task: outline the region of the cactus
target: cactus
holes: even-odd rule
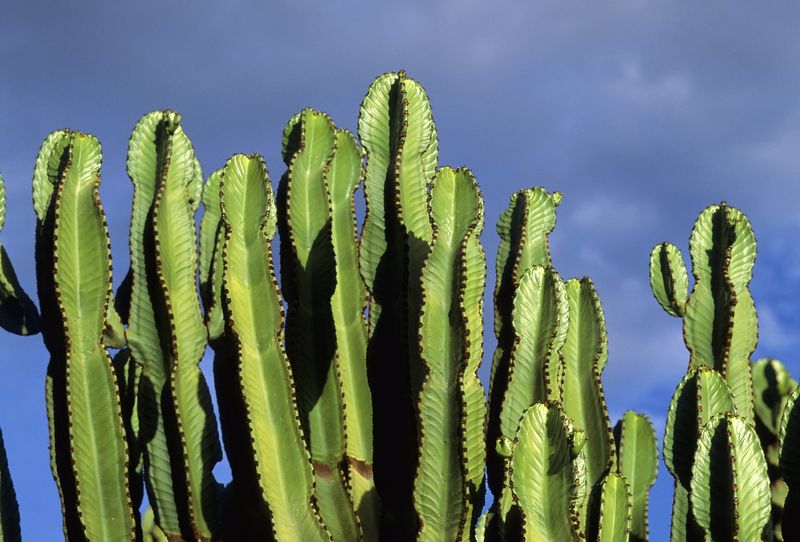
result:
[[[631,488],[625,476],[616,472],[609,472],[602,481],[599,498],[599,520],[597,524],[597,542],[628,542],[632,519],[631,515],[632,501]]]
[[[121,292],[118,301],[127,324],[126,335],[132,358],[143,367],[138,392],[139,420],[149,501],[153,507],[157,524],[167,536],[210,541],[218,527],[218,485],[210,471],[222,457],[209,392],[198,365],[205,349],[207,338],[196,287],[197,261],[194,213],[201,201],[202,173],[190,143],[180,125],[180,115],[170,111],[157,111],[146,115],[139,121],[131,137],[128,153],[128,173],[134,186],[134,195],[130,235],[131,268],[129,272],[130,289]]]
[[[371,86],[361,105],[358,126],[359,138],[366,151],[365,194],[367,209],[360,241],[360,271],[369,295],[369,339],[367,355],[368,381],[373,392],[373,408],[375,485],[382,500],[381,535],[400,540],[411,540],[416,534],[419,522],[413,506],[413,488],[418,456],[418,439],[415,407],[424,375],[417,342],[417,327],[421,302],[420,277],[422,266],[433,239],[433,228],[428,208],[428,185],[435,173],[438,155],[438,141],[428,100],[423,87],[402,72],[381,75]]]
[[[11,479],[3,438],[2,431],[0,431],[0,542],[21,542],[19,509],[13,483]]]
[[[101,341],[108,324],[112,297],[110,245],[105,217],[99,198],[101,152],[98,140],[84,133],[61,131],[50,135],[42,145],[34,174],[34,203],[37,214],[36,245],[38,286],[42,310],[44,341],[51,355],[48,371],[47,391],[53,473],[61,493],[65,536],[71,540],[134,540],[136,535],[136,514],[132,505],[127,468],[128,453],[119,387],[111,358]]]
[[[282,303],[273,272],[270,242],[275,232],[275,204],[264,163],[258,156],[236,155],[228,161],[220,178],[220,194],[224,239],[222,247],[222,305],[225,315],[226,329],[219,343],[215,345],[215,376],[226,448],[233,473],[235,486],[247,497],[253,492],[263,505],[256,518],[269,525],[260,524],[252,534],[270,530],[278,540],[310,541],[331,539],[318,514],[311,464],[298,419],[294,381],[283,347]]]
[[[15,334],[24,335],[38,334],[40,326],[38,310],[20,285],[10,259],[1,242],[0,244],[0,327]],[[5,223],[5,205],[6,197],[5,186],[2,175],[0,175],[0,232],[3,228]]]
[[[768,471],[770,476],[772,508],[771,519],[774,538],[779,542],[783,540],[781,524],[787,489],[780,467],[779,449],[780,445],[780,420],[787,400],[798,384],[790,375],[782,363],[775,359],[763,358],[753,363],[752,368],[755,404],[755,427],[768,464]]]
[[[420,354],[425,368],[425,376],[420,390],[418,408],[420,429],[419,464],[414,483],[414,505],[420,520],[419,540],[460,540],[468,537],[482,503],[475,502],[474,496],[479,490],[483,480],[482,470],[468,468],[472,464],[483,464],[484,450],[470,445],[470,441],[483,442],[482,430],[485,408],[482,401],[470,403],[464,386],[468,384],[464,379],[467,366],[476,364],[482,353],[480,336],[476,336],[468,316],[481,314],[480,286],[484,283],[485,263],[478,239],[483,226],[483,202],[475,180],[467,169],[440,168],[432,184],[430,205],[434,228],[431,250],[423,266],[421,278],[422,300],[419,327]],[[478,383],[473,389],[482,394],[482,389]]]
[[[520,510],[519,539],[528,541],[551,540],[565,541],[582,539],[579,526],[579,496],[586,491],[585,453],[581,446],[581,439],[576,437],[574,429],[561,408],[556,403],[537,403],[524,411],[514,441],[509,475],[514,500]],[[510,524],[505,527],[509,530],[513,528]]]
[[[704,528],[711,541],[748,540],[759,540],[770,516],[770,489],[765,460],[754,428],[742,418],[730,413],[724,413],[716,416],[703,426],[692,465],[690,497],[697,523]]]
[[[618,470],[630,484],[631,496],[631,521],[630,542],[645,542],[648,538],[648,508],[649,492],[657,477],[658,465],[658,456],[657,441],[653,425],[646,416],[632,411],[627,411],[617,423],[614,429],[614,434],[616,445]]]
[[[787,491],[784,503],[781,527],[781,533],[785,541],[800,538],[800,403],[798,399],[800,395],[800,387],[796,387],[787,399],[780,421],[779,432],[780,447],[779,452],[779,466],[787,487]]]
[[[724,203],[706,208],[695,222],[689,242],[694,283],[687,300],[688,276],[678,249],[668,243],[657,245],[650,255],[650,280],[655,298],[668,313],[682,318],[684,339],[690,353],[689,374],[680,384],[670,405],[664,441],[664,457],[668,468],[676,479],[673,509],[672,540],[694,540],[720,536],[716,527],[712,530],[705,517],[700,518],[693,509],[699,498],[692,495],[693,485],[692,453],[696,450],[705,424],[716,414],[734,414],[750,426],[756,423],[750,357],[756,345],[758,332],[756,311],[748,286],[751,279],[756,248],[755,239],[748,220],[742,213]],[[720,499],[719,506],[731,506],[716,514],[739,514],[743,508],[736,506],[735,498],[730,504]],[[764,453],[746,456],[757,463]],[[692,400],[693,388],[697,390],[696,399]],[[763,465],[753,465],[759,472]]]

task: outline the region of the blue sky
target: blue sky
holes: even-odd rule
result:
[[[565,193],[553,239],[553,259],[562,276],[591,276],[595,281],[607,314],[610,359],[603,377],[612,418],[631,408],[649,413],[661,433],[670,395],[688,365],[678,320],[665,315],[652,298],[647,281],[647,256],[654,243],[670,239],[684,250],[693,220],[703,207],[723,199],[749,214],[760,246],[752,287],[761,322],[757,354],[782,358],[796,376],[800,374],[797,300],[800,296],[800,214],[796,210],[800,192],[800,5],[788,3],[702,2],[482,2],[467,0],[356,3],[352,2],[50,2],[5,0],[0,15],[0,165],[8,190],[7,223],[2,238],[28,291],[35,291],[33,260],[34,219],[30,185],[33,161],[41,140],[53,129],[69,127],[94,133],[104,146],[102,195],[111,227],[116,282],[128,266],[127,239],[131,186],[123,170],[127,138],[138,117],[150,110],[169,107],[180,111],[206,173],[221,166],[232,152],[262,152],[275,181],[283,171],[279,146],[283,123],[305,105],[329,112],[339,126],[354,129],[360,100],[374,76],[403,67],[428,89],[441,142],[441,164],[470,166],[479,180],[487,203],[487,227],[483,240],[492,259],[498,242],[492,225],[514,190],[536,184]],[[43,383],[47,354],[39,337],[21,338],[4,333],[0,335],[0,420],[21,505],[26,540],[60,539],[58,496],[49,469]],[[652,540],[667,540],[672,480],[663,467],[651,499]],[[487,360],[494,341],[487,336]]]

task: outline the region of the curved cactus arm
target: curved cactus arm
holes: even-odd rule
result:
[[[181,450],[183,474],[176,481],[185,484],[185,505],[192,530],[199,540],[211,540],[218,528],[218,485],[212,473],[213,466],[222,459],[210,393],[199,367],[206,345],[207,337],[196,286],[197,262],[197,247],[193,194],[197,179],[196,165],[191,144],[182,131],[176,131],[167,144],[168,165],[157,191],[152,215],[154,239],[156,274],[161,290],[164,311],[162,315],[169,324],[169,338],[166,342],[171,360],[168,387],[172,402],[169,423],[174,423],[177,438],[173,438],[173,447]]]
[[[321,516],[335,539],[358,540],[362,535],[343,469],[345,450],[344,414],[336,352],[336,332],[331,302],[336,286],[336,265],[332,236],[331,204],[325,174],[334,151],[336,127],[328,115],[306,108],[290,120],[285,132],[289,134],[283,154],[289,168],[281,181],[282,196],[278,208],[278,217],[281,234],[281,257],[282,291],[287,302],[286,329],[286,351],[296,377],[298,405],[314,468]]]
[[[38,333],[40,329],[39,315],[36,307],[20,285],[10,259],[4,247],[0,243],[0,326],[10,332],[21,335],[30,335]],[[6,197],[5,186],[2,175],[0,175],[0,232],[5,224],[5,211]]]
[[[630,486],[625,476],[611,471],[604,479],[600,491],[600,496],[598,532],[597,538],[598,542],[628,542],[631,528],[631,518],[632,498]]]
[[[180,115],[171,111],[155,111],[144,116],[133,131],[128,150],[128,173],[134,185],[134,197],[130,233],[131,269],[127,337],[133,359],[143,367],[139,389],[139,419],[144,442],[146,478],[149,500],[153,506],[157,523],[168,536],[210,538],[217,528],[217,486],[210,471],[221,455],[209,392],[198,366],[207,338],[196,287],[197,259],[194,213],[200,202],[202,174],[190,142],[180,126]]]
[[[483,203],[474,177],[465,169],[454,170],[445,167],[439,170],[432,184],[431,197],[431,212],[434,223],[434,239],[421,276],[422,298],[419,332],[421,356],[426,369],[418,403],[420,430],[419,464],[414,483],[414,505],[420,519],[419,540],[457,540],[464,536],[468,505],[467,490],[462,463],[461,434],[458,379],[462,365],[467,356],[467,335],[464,317],[463,295],[467,280],[483,270],[483,261],[476,267],[462,267],[467,236],[482,225]]]
[[[379,533],[380,500],[375,489],[373,474],[372,427],[372,399],[367,379],[366,365],[367,331],[364,317],[367,295],[358,267],[357,222],[355,212],[355,193],[362,179],[363,152],[350,132],[337,129],[332,154],[323,173],[329,192],[331,219],[331,241],[335,258],[336,286],[331,299],[331,305],[336,337],[336,354],[344,414],[345,445],[349,479],[354,507],[360,519],[366,541],[377,540]]]
[[[583,455],[574,453],[573,432],[565,414],[557,404],[537,403],[526,410],[521,418],[515,438],[511,462],[510,479],[514,500],[522,512],[522,523],[523,539],[527,541],[552,540],[566,541],[583,539],[578,530],[579,519],[575,499],[579,486],[585,485],[585,473],[578,464],[583,461]]]
[[[493,357],[490,376],[489,399],[489,416],[487,430],[487,444],[488,448],[487,467],[489,485],[494,495],[499,495],[503,488],[504,462],[495,452],[495,444],[501,436],[500,419],[509,379],[510,363],[509,358],[515,338],[513,323],[513,309],[514,297],[521,279],[527,270],[536,265],[550,265],[549,241],[548,236],[555,226],[556,219],[555,208],[561,201],[561,193],[551,194],[539,187],[519,191],[511,197],[508,208],[501,214],[496,227],[500,239],[496,261],[496,280],[494,292],[494,328],[497,344]],[[551,368],[557,368],[558,364],[554,363]]]
[[[564,368],[564,381],[563,400],[564,410],[575,426],[586,433],[586,460],[587,482],[590,492],[582,513],[582,529],[586,530],[589,517],[596,517],[598,503],[596,489],[614,461],[615,453],[612,431],[601,383],[601,373],[607,357],[607,338],[603,313],[598,296],[591,281],[587,277],[580,280],[571,279],[565,284],[569,310],[569,320],[566,341],[561,350]]]
[[[423,88],[403,72],[385,74],[374,81],[361,104],[358,127],[359,138],[366,151],[365,192],[367,207],[359,248],[360,269],[370,297],[368,312],[369,316],[368,372],[370,387],[382,392],[373,396],[375,482],[383,502],[381,531],[401,539],[410,539],[416,535],[417,520],[412,499],[418,445],[415,410],[423,375],[417,340],[420,300],[420,273],[432,239],[432,226],[428,210],[428,184],[433,177],[438,154],[438,145],[429,103]]]
[[[647,416],[628,410],[617,423],[614,430],[617,450],[619,472],[626,478],[630,485],[632,501],[630,542],[644,542],[648,540],[648,508],[649,492],[656,479],[658,470],[658,458],[657,441],[654,428]]]
[[[480,239],[484,224],[484,208],[480,206],[476,225],[468,231],[461,248],[460,270],[462,294],[460,305],[461,316],[464,322],[465,340],[465,356],[458,378],[460,408],[461,412],[461,451],[466,487],[467,511],[466,523],[470,530],[474,531],[478,516],[484,507],[485,493],[486,426],[487,410],[485,390],[477,373],[483,358],[483,299],[486,281],[486,258]]]
[[[48,399],[54,449],[52,458],[61,490],[66,535],[102,540],[133,540],[136,534],[135,513],[132,506],[127,469],[128,451],[117,382],[110,357],[102,345],[103,332],[107,326],[111,293],[111,258],[105,216],[99,201],[101,150],[96,139],[86,134],[60,132],[49,152],[61,152],[60,158],[47,157],[47,162],[59,164],[34,181],[34,196],[39,222],[37,229],[37,273],[40,286],[50,289],[41,295],[50,312],[47,321],[60,320],[59,324],[45,327],[46,343],[52,354],[49,370]],[[37,192],[37,181],[50,184],[52,190]],[[43,192],[47,201],[37,201]],[[49,258],[42,253],[52,251]]]
[[[203,214],[200,226],[199,271],[201,297],[205,311],[205,317],[210,339],[215,340],[221,335],[224,329],[224,325],[221,302],[221,270],[220,255],[224,234],[221,223],[221,215],[219,191],[222,168],[210,174],[205,182],[202,194]]]
[[[8,462],[3,439],[2,432],[0,430],[0,541],[5,542],[17,542],[21,541],[20,523],[19,510],[16,496],[9,469]]]
[[[256,482],[256,489],[269,513],[272,532],[277,539],[291,541],[328,541],[332,539],[318,516],[311,463],[305,444],[295,401],[292,372],[283,349],[282,302],[274,276],[270,243],[274,232],[264,226],[276,211],[264,161],[258,156],[235,155],[226,164],[221,181],[222,220],[225,226],[225,241],[223,247],[223,304],[227,329],[215,359],[215,373],[226,447],[236,483]]]
[[[474,538],[475,542],[485,542],[491,538],[488,532],[489,525],[492,523],[493,513],[490,509],[480,515],[476,523]]]
[[[770,516],[770,491],[765,459],[755,430],[743,419],[733,414],[723,414],[714,418],[703,427],[695,454],[691,484],[691,501],[698,523],[707,531],[712,541],[743,540],[759,540]]]
[[[780,459],[780,470],[789,489],[785,499],[782,526],[782,532],[785,540],[792,540],[800,536],[800,418],[800,387],[796,387],[787,399],[780,421],[779,431],[780,447],[779,451]]]
[[[649,269],[650,273],[650,283],[653,294],[660,305],[670,315],[680,317],[685,315],[685,306],[688,296],[688,273],[679,249],[671,243],[665,242],[655,246],[651,252]]]
[[[120,390],[122,414],[125,426],[129,452],[128,470],[132,503],[135,510],[139,510],[143,496],[143,460],[139,433],[140,429],[138,407],[139,384],[141,379],[141,366],[130,356],[130,350],[126,348],[118,351],[112,361]]]
[[[689,498],[691,471],[700,430],[713,416],[729,412],[735,412],[730,390],[722,377],[715,371],[702,366],[689,372],[679,384],[671,400],[665,425],[665,433],[663,441],[663,453],[666,466],[675,479],[675,491],[673,503],[671,535],[674,540],[695,540],[704,538],[702,529],[696,522]]]
[[[695,284],[686,307],[684,322],[684,337],[691,356],[691,367],[703,365],[716,369],[724,376],[731,389],[738,414],[753,423],[753,395],[749,358],[755,348],[758,332],[756,311],[748,287],[751,278],[756,249],[754,236],[747,218],[739,211],[722,203],[705,209],[697,219],[690,240],[690,248]]]

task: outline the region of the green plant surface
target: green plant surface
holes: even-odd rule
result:
[[[199,367],[207,339],[196,283],[198,265],[196,228],[193,216],[201,201],[202,173],[190,142],[180,125],[180,115],[171,111],[157,111],[144,115],[134,130],[128,148],[128,173],[134,186],[134,195],[130,234],[131,267],[130,290],[121,292],[120,306],[128,307],[126,335],[133,359],[142,366],[139,394],[140,431],[147,437],[143,441],[148,497],[153,506],[157,523],[167,536],[210,541],[218,529],[219,487],[212,474],[213,466],[222,458],[209,391]]]
[[[0,244],[0,326],[7,331],[20,335],[31,335],[39,333],[40,328],[39,315],[36,307],[20,285],[10,259],[1,242]],[[6,197],[5,185],[2,175],[0,175],[0,232],[5,225]]]
[[[19,508],[13,483],[11,477],[2,432],[0,430],[0,542],[20,542],[21,540]]]
[[[522,539],[526,541],[560,540],[564,541],[584,539],[580,533],[576,496],[585,490],[586,481],[583,466],[585,459],[583,452],[576,449],[573,429],[562,409],[556,403],[537,403],[524,411],[514,441],[509,473],[514,500],[522,514]]]
[[[205,311],[205,318],[210,341],[220,337],[224,331],[224,320],[221,299],[221,247],[223,243],[224,232],[222,228],[219,188],[222,172],[221,168],[208,176],[203,186],[202,198],[203,210],[200,227],[199,266],[199,274],[201,298]]]
[[[414,486],[414,505],[420,519],[419,540],[459,540],[468,535],[472,521],[468,498],[469,490],[464,465],[470,458],[464,457],[460,407],[464,401],[458,378],[464,362],[469,359],[468,345],[479,338],[470,336],[465,314],[475,308],[465,305],[465,289],[468,283],[480,279],[479,275],[485,273],[485,262],[480,258],[466,259],[467,244],[470,238],[477,238],[483,226],[483,202],[474,177],[465,169],[454,170],[446,167],[439,170],[432,184],[430,205],[434,228],[432,247],[423,267],[421,277],[422,299],[419,329],[420,351],[425,370],[418,406],[420,440],[419,463]],[[473,297],[468,302],[481,302]]]
[[[102,343],[112,300],[110,246],[105,216],[99,198],[101,151],[99,142],[92,136],[78,132],[59,131],[51,135],[42,146],[34,176],[34,202],[37,213],[37,278],[45,325],[43,331],[50,354],[47,391],[51,434],[51,464],[61,492],[65,537],[71,540],[134,540],[136,535],[136,513],[132,505],[127,468],[128,452],[119,388],[111,358]]]
[[[779,460],[779,466],[788,489],[784,503],[781,530],[784,540],[792,540],[800,536],[800,403],[798,399],[800,395],[800,387],[796,387],[787,399],[780,422],[779,441],[780,439]]]
[[[566,284],[566,294],[569,310],[569,323],[565,342],[560,352],[564,368],[563,409],[576,428],[586,433],[586,471],[589,493],[580,514],[582,531],[592,530],[597,519],[598,501],[598,488],[607,472],[614,464],[616,452],[612,435],[612,431],[601,383],[601,374],[607,360],[607,336],[602,308],[594,286],[588,278],[568,280]]]
[[[274,274],[270,244],[275,232],[273,215],[277,212],[265,165],[259,156],[234,155],[226,164],[220,183],[224,230],[222,288],[226,327],[222,340],[216,346],[214,368],[224,437],[235,483],[243,492],[255,484],[256,497],[265,505],[259,519],[269,524],[257,526],[250,532],[271,534],[278,540],[305,542],[333,540],[319,517],[316,501],[312,465],[304,440],[296,402],[294,378],[283,345],[283,325],[282,302]]]
[[[381,536],[389,536],[408,541],[417,535],[418,521],[413,505],[413,483],[417,467],[418,449],[416,406],[424,374],[417,341],[417,329],[421,299],[420,274],[433,237],[433,228],[428,208],[428,186],[435,173],[438,156],[438,141],[427,96],[423,88],[402,71],[381,75],[371,85],[360,107],[358,126],[359,139],[366,152],[365,188],[366,214],[360,241],[360,270],[369,295],[369,341],[367,355],[368,376],[371,389],[381,391],[373,394],[374,460],[375,483],[382,500]]]
[[[611,471],[603,480],[600,490],[600,506],[597,540],[601,542],[628,542],[630,533],[632,517],[631,513],[632,503],[631,488],[625,476]]]
[[[623,475],[629,484],[631,492],[631,509],[630,542],[644,542],[648,540],[648,503],[650,490],[656,480],[658,469],[658,455],[657,440],[652,423],[645,415],[628,410],[617,423],[614,429],[614,433],[617,452],[617,464],[619,473]]]
[[[759,440],[752,426],[736,415],[728,413],[716,416],[703,426],[694,457],[691,484],[691,501],[698,524],[704,528],[712,541],[741,541],[760,540],[770,516],[770,490],[766,464]]]
[[[508,208],[504,210],[497,222],[496,230],[500,238],[496,260],[496,280],[494,292],[494,328],[497,344],[493,357],[490,376],[489,401],[489,419],[487,429],[487,475],[490,489],[494,495],[500,495],[505,485],[505,458],[496,452],[496,447],[503,434],[501,427],[502,412],[507,395],[506,391],[510,383],[511,361],[510,357],[516,335],[514,329],[514,300],[521,281],[527,270],[537,265],[545,266],[550,265],[549,233],[555,228],[556,216],[555,209],[561,201],[561,193],[551,194],[539,186],[520,191],[511,196]],[[519,418],[510,421],[515,428]]]
[[[660,305],[668,314],[678,317],[683,317],[685,313],[689,282],[686,267],[679,249],[673,244],[665,242],[655,246],[651,252],[649,269],[650,273],[650,283],[653,294]]]

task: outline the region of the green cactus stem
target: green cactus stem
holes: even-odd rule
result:
[[[557,403],[537,403],[524,411],[515,437],[509,471],[514,501],[521,512],[520,539],[527,541],[577,541],[581,539],[578,496],[586,492],[585,454],[576,441],[573,426]],[[506,528],[510,531],[514,528],[508,520]]]
[[[0,542],[21,542],[20,521],[19,510],[16,495],[10,473],[2,432],[0,430]]]
[[[712,542],[761,540],[761,536],[770,516],[770,490],[766,464],[759,440],[753,427],[743,419],[727,412],[712,418],[702,429],[692,464],[691,501],[698,524],[704,528]]]
[[[788,397],[781,417],[779,434],[780,442],[780,458],[779,465],[787,487],[787,492],[784,504],[781,527],[782,535],[785,540],[794,540],[800,538],[800,400],[800,387],[797,387]]]
[[[48,368],[47,394],[51,444],[51,461],[61,496],[65,535],[68,540],[136,540],[136,513],[133,508],[127,467],[128,451],[119,388],[111,358],[102,343],[112,300],[111,253],[105,217],[99,198],[101,151],[98,141],[92,136],[76,132],[60,131],[50,135],[42,145],[34,174],[34,204],[37,216],[36,246],[37,280],[42,310],[44,339],[51,356]]]
[[[360,270],[369,295],[369,313],[368,376],[373,399],[375,484],[382,501],[381,535],[400,540],[410,540],[417,534],[418,522],[413,505],[413,483],[417,466],[418,439],[415,406],[424,374],[418,352],[417,333],[421,296],[419,280],[423,263],[432,241],[433,229],[428,209],[428,186],[434,175],[438,156],[438,142],[429,103],[423,88],[403,72],[383,74],[374,81],[361,105],[358,126],[358,134],[367,156],[365,179],[366,214],[360,242]]]
[[[657,441],[654,428],[647,416],[633,411],[627,411],[617,423],[614,429],[614,433],[617,450],[617,464],[619,473],[625,477],[630,486],[632,500],[630,538],[630,542],[646,542],[648,538],[648,502],[650,490],[656,480],[658,469],[658,454]]]
[[[345,454],[345,422],[344,399],[352,399],[353,386],[348,391],[351,397],[343,398],[341,367],[344,361],[348,378],[353,378],[352,359],[338,357],[336,325],[334,320],[332,300],[337,284],[336,256],[333,244],[333,229],[345,227],[352,240],[352,212],[346,215],[347,223],[333,225],[329,167],[332,155],[344,153],[336,148],[336,126],[326,114],[307,108],[290,120],[284,131],[283,157],[288,169],[280,182],[278,198],[278,225],[281,236],[281,263],[282,291],[287,303],[286,328],[286,351],[296,379],[299,412],[310,450],[322,518],[336,540],[358,540],[364,536],[354,509],[352,496],[346,481]],[[353,167],[349,172],[340,169],[335,172],[349,174],[350,178],[337,181],[356,185],[360,177],[360,153],[352,146],[356,154],[349,159]],[[366,387],[364,351],[357,363],[362,385]],[[350,318],[358,317],[363,300],[350,309]],[[353,417],[354,428],[364,418]]]
[[[128,173],[134,186],[134,196],[130,234],[131,267],[128,291],[123,291],[118,304],[126,308],[126,335],[133,359],[143,367],[139,387],[139,420],[145,459],[145,471],[149,501],[153,507],[157,523],[167,536],[210,541],[218,527],[218,485],[212,474],[213,467],[222,458],[210,394],[199,367],[207,339],[196,284],[198,259],[194,214],[201,201],[202,173],[189,140],[180,125],[180,115],[170,111],[157,111],[146,115],[139,121],[130,139],[128,153]]]
[[[755,404],[755,427],[767,460],[771,486],[772,508],[771,519],[773,535],[777,542],[783,542],[781,526],[784,504],[788,490],[780,468],[780,422],[783,411],[789,397],[798,385],[780,361],[768,358],[763,358],[753,363],[752,369]]]
[[[219,187],[222,169],[212,172],[204,183],[202,195],[202,202],[204,210],[200,226],[199,268],[201,297],[205,311],[206,324],[211,342],[220,337],[224,330],[223,310],[221,303],[221,250],[224,234],[221,219],[221,214],[219,194]]]
[[[497,232],[500,237],[496,261],[496,281],[494,293],[495,310],[494,329],[497,342],[491,369],[489,396],[489,420],[487,428],[487,471],[489,486],[494,495],[501,495],[505,486],[505,459],[496,452],[498,442],[504,434],[500,426],[502,417],[501,413],[507,394],[511,369],[511,353],[515,339],[513,323],[514,299],[521,280],[528,269],[537,265],[546,266],[550,264],[550,253],[548,236],[555,226],[556,217],[555,208],[561,201],[561,193],[550,194],[542,188],[536,187],[516,192],[511,198],[508,207],[501,215],[497,224]],[[541,402],[547,398],[542,396],[535,399]],[[515,427],[519,417],[510,422]],[[522,405],[523,409],[533,403]]]
[[[605,475],[614,463],[616,453],[610,421],[601,382],[601,375],[607,360],[607,337],[603,312],[593,284],[588,278],[568,280],[566,284],[566,294],[569,310],[568,328],[565,342],[560,351],[564,374],[563,397],[563,409],[576,427],[586,434],[586,469],[589,494],[581,511],[581,527],[584,532],[596,530],[601,484]]]
[[[10,332],[20,335],[30,335],[37,334],[40,329],[39,314],[36,307],[20,285],[10,259],[1,242],[0,244],[0,327]],[[2,175],[0,175],[0,232],[3,228],[5,223],[6,192]]]
[[[697,442],[703,427],[712,417],[720,414],[736,412],[730,390],[721,375],[712,369],[702,366],[690,371],[679,384],[672,398],[667,415],[663,445],[663,452],[665,464],[675,479],[675,490],[672,515],[671,540],[688,541],[705,540],[705,535],[701,527],[697,524],[690,500],[692,469]]]
[[[666,312],[672,316],[681,317],[685,316],[686,302],[688,295],[688,274],[680,250],[673,244],[665,242],[654,247],[650,256],[650,283],[652,291],[657,301]]]
[[[600,490],[599,517],[597,537],[598,542],[628,542],[631,528],[632,514],[632,498],[630,485],[625,476],[615,472],[609,472],[603,480]]]
[[[469,347],[473,341],[480,343],[480,337],[469,333],[475,330],[468,327],[467,314],[480,312],[480,307],[469,306],[465,303],[480,303],[480,296],[466,297],[466,289],[474,282],[481,284],[486,265],[479,251],[467,259],[468,243],[479,236],[483,225],[483,202],[475,179],[467,169],[454,170],[446,167],[438,171],[431,188],[431,214],[434,225],[434,236],[431,250],[423,266],[421,279],[422,301],[419,328],[419,345],[425,372],[418,403],[420,430],[419,466],[414,483],[414,505],[420,520],[419,540],[468,540],[475,518],[469,495],[478,489],[482,476],[469,480],[465,464],[483,462],[482,449],[464,449],[466,427],[461,426],[462,406],[466,404],[459,377],[465,363],[471,363]],[[482,418],[479,405],[477,411],[468,413],[477,420]],[[478,457],[465,457],[465,452],[476,452]],[[480,429],[477,435],[483,441]]]
[[[283,348],[283,325],[282,302],[274,274],[270,244],[275,232],[275,204],[265,165],[259,156],[236,155],[229,160],[220,179],[222,218],[225,234],[222,249],[222,304],[226,328],[221,340],[215,343],[216,353],[214,367],[224,438],[236,488],[248,497],[253,491],[258,502],[263,503],[260,519],[268,523],[246,529],[247,536],[273,536],[279,540],[305,542],[333,540],[319,517],[311,462],[303,437],[295,396],[295,386],[291,368]]]

